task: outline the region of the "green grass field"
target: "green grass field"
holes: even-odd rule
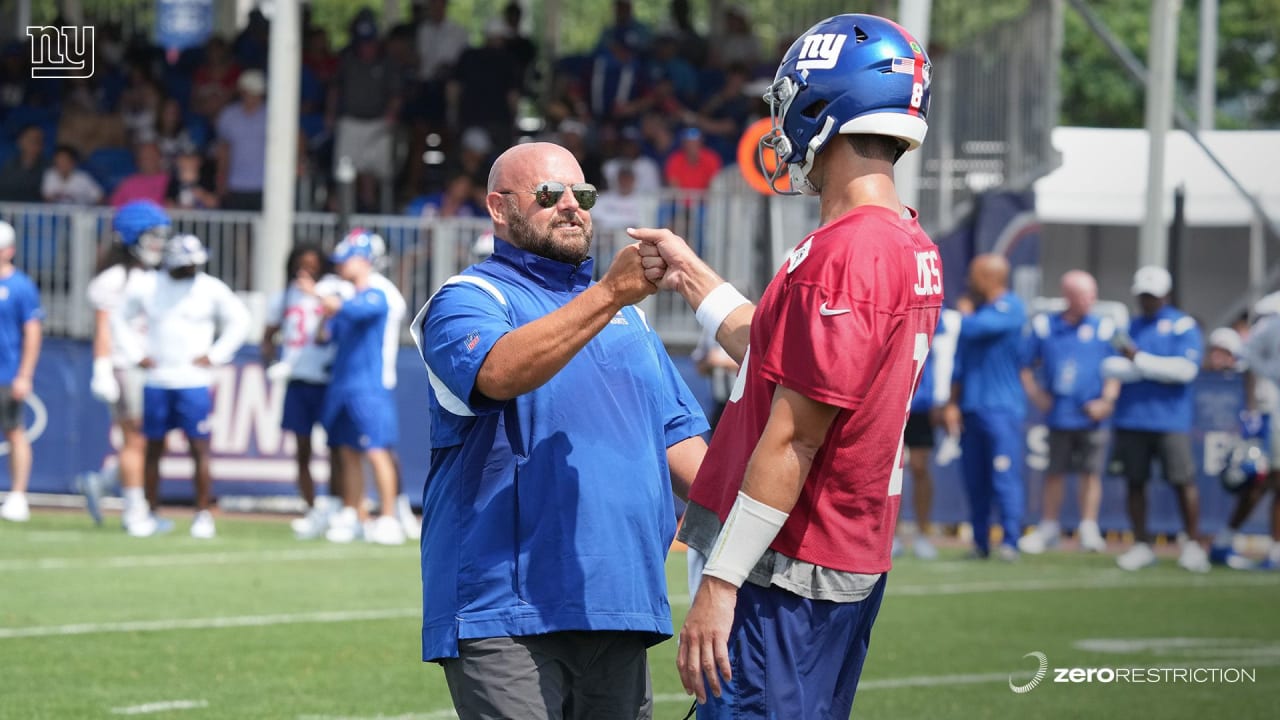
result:
[[[139,541],[123,536],[114,517],[100,530],[79,515],[40,513],[24,526],[0,523],[0,718],[102,718],[141,714],[163,718],[421,719],[454,717],[440,669],[418,662],[418,567],[415,549],[295,542],[279,520],[222,518],[216,541],[199,542],[186,535],[187,520],[170,536]],[[1168,560],[1140,575],[1122,574],[1109,556],[1052,555],[1011,565],[963,561],[954,549],[936,563],[901,560],[892,575],[855,706],[854,718],[1276,718],[1280,711],[1280,575],[1216,570],[1207,576],[1191,576]],[[1023,682],[1036,667],[1028,652],[1043,651],[1052,667],[1239,667],[1255,672],[1254,683],[1054,684],[1054,670],[1039,687],[1021,696],[1010,691],[1007,677]],[[674,671],[674,642],[666,642],[651,651],[657,719],[681,718],[688,706]],[[686,608],[683,554],[674,553],[668,567],[677,615]]]

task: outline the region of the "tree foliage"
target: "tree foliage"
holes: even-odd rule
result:
[[[1280,0],[1227,0],[1219,3],[1219,48],[1217,68],[1217,126],[1225,128],[1260,128],[1280,126]],[[1116,59],[1075,10],[1067,4],[1061,77],[1062,89],[1061,124],[1106,127],[1142,127],[1144,120],[1144,92],[1130,80],[1120,61]],[[1145,65],[1149,46],[1151,3],[1144,0],[1090,0],[1089,5],[1110,29]],[[1187,0],[1180,11],[1177,56],[1176,89],[1180,105],[1193,115],[1200,36],[1198,0]]]

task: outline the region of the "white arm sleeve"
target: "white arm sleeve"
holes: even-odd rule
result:
[[[1139,351],[1134,357],[1133,364],[1145,379],[1168,384],[1186,384],[1192,382],[1198,374],[1199,368],[1196,363],[1186,358],[1167,356],[1159,356]]]
[[[217,339],[208,352],[208,357],[213,364],[221,365],[229,363],[243,344],[248,333],[250,322],[250,314],[246,306],[226,285],[219,282],[221,287],[217,290],[216,299],[221,326],[221,330]]]
[[[1120,356],[1113,356],[1105,359],[1102,364],[1102,373],[1105,378],[1118,380],[1122,383],[1131,383],[1140,381],[1144,379],[1142,374],[1130,359]]]

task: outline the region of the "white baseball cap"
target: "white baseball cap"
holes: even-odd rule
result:
[[[1219,327],[1210,334],[1208,344],[1209,348],[1219,348],[1227,351],[1235,356],[1239,356],[1243,349],[1243,343],[1238,333],[1230,327]]]
[[[0,220],[0,249],[6,249],[14,246],[16,237],[14,228],[7,222]]]
[[[251,94],[261,96],[265,95],[267,87],[265,74],[261,70],[251,69],[241,73],[236,84],[240,90]]]
[[[1161,298],[1168,296],[1172,288],[1172,278],[1167,269],[1157,266],[1144,266],[1135,273],[1131,290],[1132,295],[1136,296],[1145,294]]]

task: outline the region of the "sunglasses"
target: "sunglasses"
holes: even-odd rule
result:
[[[542,181],[531,191],[518,191],[514,190],[496,191],[500,194],[533,194],[538,205],[544,208],[551,208],[555,206],[563,195],[566,189],[570,190],[580,207],[584,210],[590,210],[596,203],[598,196],[598,191],[595,186],[587,183],[580,183],[567,187],[563,183],[556,181]]]

